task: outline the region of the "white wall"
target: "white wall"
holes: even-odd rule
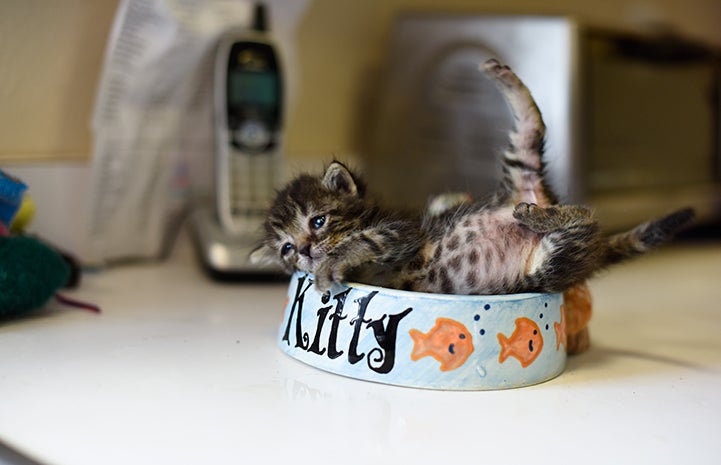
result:
[[[0,166],[27,181],[38,208],[32,229],[71,251],[79,241],[80,216],[87,194],[88,162],[91,152],[90,116],[105,45],[118,0],[65,0],[59,3],[40,0],[5,0],[0,3]],[[569,0],[357,0],[314,0],[299,27],[296,52],[298,65],[296,105],[287,122],[286,153],[294,164],[310,158],[327,160],[331,156],[358,153],[362,137],[364,104],[385,56],[386,39],[394,17],[403,11],[481,14],[500,13],[571,15],[588,24],[627,30],[637,30],[660,24],[702,41],[721,47],[721,0],[607,0],[600,2]]]
[[[645,28],[650,24],[664,24],[694,38],[721,46],[721,0],[609,0],[599,1],[551,0],[313,0],[298,30],[297,50],[300,67],[298,75],[298,100],[287,126],[287,152],[293,158],[357,152],[361,126],[358,120],[371,81],[383,61],[386,41],[394,16],[403,11],[458,12],[471,14],[502,13],[572,15],[589,24],[625,29]],[[105,45],[118,0],[3,0],[0,4],[0,164],[45,160],[87,160],[91,149],[90,116]]]

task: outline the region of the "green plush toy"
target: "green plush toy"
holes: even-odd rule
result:
[[[16,316],[41,307],[46,304],[53,295],[68,282],[71,274],[71,268],[58,252],[41,242],[33,238],[24,236],[13,236],[9,237],[0,237],[0,317]]]
[[[21,315],[44,306],[53,295],[62,303],[99,312],[99,308],[91,304],[76,301],[58,294],[57,290],[68,285],[77,284],[79,273],[77,266],[71,266],[74,261],[38,239],[21,235],[10,235],[11,230],[16,231],[29,221],[28,216],[32,216],[32,204],[25,195],[26,187],[24,183],[0,170],[0,318]],[[29,212],[22,216],[22,205],[30,206]],[[20,223],[16,221],[21,216],[25,217]]]

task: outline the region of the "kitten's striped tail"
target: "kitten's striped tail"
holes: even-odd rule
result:
[[[644,223],[626,232],[613,235],[608,238],[607,251],[604,265],[612,265],[629,259],[645,253],[669,241],[677,231],[690,222],[694,216],[694,210],[690,208],[684,208],[659,219]]]
[[[515,124],[514,130],[509,134],[510,146],[504,153],[502,158],[503,178],[501,188],[504,193],[510,196],[513,204],[524,202],[545,206],[557,203],[556,196],[544,180],[544,163],[543,158],[546,128],[539,110],[529,90],[508,66],[503,65],[493,58],[482,64],[483,71],[496,82],[510,108]]]

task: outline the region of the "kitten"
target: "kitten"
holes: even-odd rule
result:
[[[334,283],[350,280],[382,286],[416,291],[463,294],[496,294],[526,292],[562,292],[580,284],[605,267],[644,253],[666,241],[694,216],[692,209],[684,209],[621,234],[604,237],[588,208],[574,205],[560,205],[544,178],[543,148],[545,129],[540,113],[528,90],[510,69],[491,59],[482,66],[487,75],[496,81],[511,109],[517,127],[510,135],[510,146],[502,156],[503,179],[497,192],[486,202],[453,201],[424,215],[385,209],[367,194],[365,183],[342,163],[333,161],[322,176],[301,175],[278,193],[265,222],[265,236],[260,247],[251,254],[252,261],[267,260],[281,264],[288,272],[299,270],[314,274],[316,288],[325,292]]]

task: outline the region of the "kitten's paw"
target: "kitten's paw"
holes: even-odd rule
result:
[[[316,270],[314,274],[316,288],[321,292],[325,292],[329,291],[333,284],[337,284],[343,282],[345,278],[345,269],[341,263],[334,263],[328,262]]]
[[[522,83],[509,66],[503,64],[493,58],[486,61],[481,67],[482,71],[486,73],[487,75],[501,84],[511,89],[524,87]]]
[[[314,275],[315,280],[314,282],[316,290],[321,293],[325,293],[330,292],[330,289],[333,283],[329,278],[327,274],[319,272],[315,272]]]
[[[455,192],[450,192],[448,193],[440,194],[433,197],[430,201],[426,210],[429,215],[435,217],[442,215],[460,207],[460,206],[468,204],[472,202],[472,198],[469,193]]]
[[[492,76],[498,76],[506,71],[508,71],[511,69],[507,66],[502,64],[495,58],[489,59],[481,65],[481,69],[486,73]]]
[[[522,202],[517,204],[513,212],[513,217],[519,221],[523,222],[528,219],[538,215],[538,211],[542,209],[538,205],[531,203]]]
[[[526,226],[535,232],[542,233],[548,232],[556,228],[553,220],[557,212],[555,207],[543,208],[535,204],[522,202],[517,205],[513,212],[513,217],[522,224]]]
[[[568,205],[554,205],[544,208],[534,204],[524,203],[519,203],[515,208],[513,214],[514,218],[535,232],[544,233],[581,224],[586,224],[592,221],[592,212],[587,208],[582,206]]]

